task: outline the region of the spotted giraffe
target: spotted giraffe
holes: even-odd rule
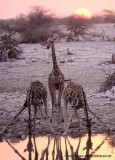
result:
[[[59,115],[60,113],[62,118],[62,111],[61,104],[61,100],[64,88],[64,76],[60,69],[59,69],[56,58],[54,43],[54,39],[53,36],[47,40],[47,49],[51,48],[52,52],[52,57],[53,67],[52,71],[49,75],[48,79],[48,83],[51,97],[52,105],[52,118],[53,116],[53,111],[54,113],[57,108]],[[58,101],[56,98],[56,90],[58,90]]]
[[[14,118],[7,126],[4,130],[3,133],[11,124],[26,107],[27,109],[27,107],[31,109],[31,106],[35,107],[34,108],[34,131],[35,129],[35,123],[37,111],[39,109],[42,115],[45,119],[47,123],[52,131],[53,133],[54,131],[49,122],[48,123],[47,114],[48,116],[47,109],[47,91],[45,86],[38,80],[34,82],[31,82],[31,83],[28,90],[27,89],[27,94],[25,102],[22,108]],[[42,111],[41,107],[44,103],[45,111],[45,115]]]
[[[87,124],[86,123],[88,134],[91,131],[89,127],[90,127],[91,123],[90,125],[90,120],[88,115],[88,111],[95,116],[102,124],[103,122],[104,127],[107,127],[109,129],[103,121],[95,114],[89,109],[87,102],[86,96],[84,90],[83,92],[83,87],[80,85],[71,81],[67,84],[67,88],[66,86],[63,93],[64,104],[65,108],[66,119],[65,117],[65,127],[66,129],[64,133],[62,133],[66,135],[73,115],[75,113],[78,119],[79,125],[80,127],[79,115],[78,117],[77,110],[81,108],[83,108],[84,109],[85,117]],[[71,111],[68,123],[67,125],[67,108],[68,102],[71,106]]]
[[[41,112],[41,108],[40,108],[44,103],[45,111],[45,115],[43,116],[47,117],[47,92],[46,87],[42,84],[44,83],[42,83],[38,80],[34,82],[31,82],[31,83],[27,92],[27,96],[26,99],[24,106],[25,104],[25,107],[29,107],[30,106],[31,108],[31,104],[34,108],[34,128],[35,126],[35,121],[37,113],[38,108]]]

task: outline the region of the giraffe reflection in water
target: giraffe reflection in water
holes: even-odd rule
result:
[[[82,142],[82,136],[81,138],[80,136],[78,141],[73,140],[75,141],[74,146],[72,143],[70,138],[68,137],[63,137],[57,136],[53,137],[49,136],[46,142],[46,146],[41,150],[40,151],[39,148],[39,147],[42,142],[42,141],[39,142],[39,146],[38,144],[38,140],[36,144],[36,137],[31,135],[28,135],[28,141],[26,149],[24,149],[24,151],[23,156],[8,140],[7,142],[10,147],[14,150],[15,154],[17,154],[21,160],[52,160],[50,159],[55,160],[90,160],[93,156],[93,155],[97,153],[100,148],[102,147],[105,142],[107,137],[106,137],[101,141],[99,145],[98,145],[93,149],[92,150],[93,142],[92,144],[91,134],[87,136],[86,145],[84,142],[84,147],[82,147],[82,148],[85,152],[85,155],[83,156],[80,155],[81,151],[81,148],[80,146]],[[28,152],[28,158],[25,158],[25,152]],[[38,149],[39,151],[39,153],[38,154]]]

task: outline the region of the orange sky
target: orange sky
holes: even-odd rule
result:
[[[54,12],[59,16],[66,16],[70,15],[78,8],[86,8],[90,10],[93,13],[101,12],[104,9],[109,9],[115,11],[115,0],[56,0],[58,1],[54,0],[0,0],[0,20],[2,17],[2,19],[15,17],[22,13],[26,14],[27,13],[30,11],[31,6],[37,5],[41,5],[47,8],[48,8]]]

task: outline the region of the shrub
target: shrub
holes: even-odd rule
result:
[[[114,85],[115,87],[115,71],[113,74],[108,77],[106,81],[102,84],[99,90],[99,92],[107,92],[105,91],[110,90]]]
[[[20,54],[22,51],[20,47],[19,46],[18,42],[13,38],[12,39],[12,35],[10,33],[9,35],[5,35],[1,37],[0,50],[0,61],[7,61],[7,59],[12,59],[13,58],[18,59],[20,55]]]

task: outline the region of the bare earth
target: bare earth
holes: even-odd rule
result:
[[[115,44],[112,42],[72,42],[70,43],[58,43],[55,45],[58,63],[60,68],[64,74],[66,79],[70,78],[74,81],[82,85],[86,94],[89,106],[92,111],[102,119],[111,130],[115,130],[115,116],[114,111],[115,105],[115,90],[108,91],[105,93],[98,93],[101,84],[106,80],[107,74],[112,73],[115,69],[115,65],[104,63],[111,59],[111,55],[115,50]],[[40,80],[48,88],[48,76],[52,69],[51,52],[50,50],[46,50],[44,47],[38,44],[22,44],[23,52],[21,60],[14,60],[7,62],[0,63],[0,131],[2,131],[5,127],[22,107],[26,97],[26,91],[31,81]],[[26,109],[18,118],[8,130],[5,134],[6,137],[19,136],[26,135],[28,131],[26,119],[28,118],[28,113]],[[86,133],[86,129],[84,121],[83,122],[84,115],[82,110],[79,111],[80,117],[80,121],[83,127],[81,131],[79,128],[78,123],[73,121],[70,126],[68,134],[71,135],[77,135]],[[36,135],[42,135],[52,133],[44,120],[38,112],[36,123]],[[96,120],[93,116],[89,114],[92,119],[92,133],[105,133],[106,130],[101,123]],[[58,132],[62,133],[64,130],[64,126],[63,122],[60,124],[55,124],[54,127]],[[48,101],[49,113],[50,115],[51,104],[50,100],[50,96],[48,93]],[[67,48],[69,48],[74,55],[67,55]],[[63,99],[62,102],[62,107],[64,108],[63,104]],[[64,61],[64,63],[60,63]],[[63,110],[64,115],[64,109]]]

